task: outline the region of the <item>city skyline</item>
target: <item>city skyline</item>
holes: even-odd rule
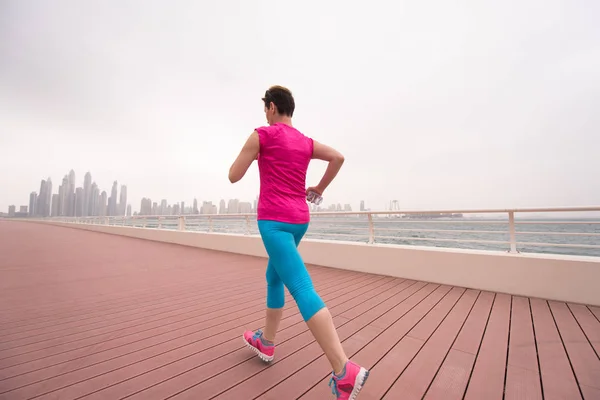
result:
[[[238,198],[220,199],[218,205],[211,200],[201,200],[201,205],[197,197],[193,198],[191,205],[186,206],[185,200],[171,203],[166,199],[155,201],[148,197],[142,197],[138,211],[134,211],[134,207],[128,202],[128,189],[127,185],[122,185],[119,193],[117,180],[113,181],[110,197],[105,190],[101,192],[90,171],[86,172],[82,186],[76,186],[76,172],[72,169],[63,178],[57,192],[53,193],[53,185],[51,176],[41,180],[39,192],[33,191],[29,194],[29,201],[28,205],[9,204],[6,215],[10,217],[67,217],[153,215],[221,214],[240,214],[256,213],[258,201],[258,196],[252,201],[243,201]],[[348,203],[332,203],[327,206],[317,206],[309,203],[310,211],[352,211],[352,206]],[[362,199],[360,205],[360,211],[366,210]],[[0,211],[0,215],[4,215],[4,211]]]
[[[82,186],[77,186],[76,173],[72,168],[67,175],[65,174],[57,191],[53,194],[53,184],[51,176],[41,180],[39,191],[30,192],[28,205],[19,205],[18,217],[76,217],[99,216],[120,216],[131,215],[131,209],[127,202],[127,185],[121,185],[120,196],[118,201],[118,181],[113,181],[110,198],[106,191],[100,189],[96,182],[92,180],[92,176],[89,171],[85,174]],[[9,205],[8,216],[16,216],[16,205]]]

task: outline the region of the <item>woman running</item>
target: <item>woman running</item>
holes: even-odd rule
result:
[[[286,88],[275,85],[266,91],[263,101],[268,126],[257,128],[250,136],[229,171],[229,180],[234,183],[242,179],[252,162],[257,159],[260,176],[260,193],[257,210],[258,228],[269,257],[266,273],[267,289],[267,304],[265,330],[254,332],[248,331],[243,334],[244,341],[262,360],[269,362],[273,360],[276,334],[281,320],[284,303],[284,284],[295,300],[303,318],[331,364],[333,372],[329,383],[338,399],[355,399],[367,379],[369,372],[348,359],[343,349],[329,311],[315,290],[310,276],[298,251],[297,247],[307,230],[310,218],[306,196],[311,191],[321,195],[333,180],[344,162],[344,158],[339,152],[304,135],[292,126],[292,118],[295,107],[295,102],[291,92]],[[306,189],[306,174],[311,159],[320,159],[328,162],[328,166],[322,179],[317,186]]]

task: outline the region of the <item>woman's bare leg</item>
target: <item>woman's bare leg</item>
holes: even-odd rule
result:
[[[348,359],[343,349],[329,310],[325,307],[320,310],[306,322],[312,333],[327,357],[331,365],[333,370],[337,374],[341,374]]]
[[[266,308],[266,319],[265,330],[263,335],[264,339],[270,342],[274,343],[276,335],[282,318],[283,312],[282,308],[273,309],[275,308]]]

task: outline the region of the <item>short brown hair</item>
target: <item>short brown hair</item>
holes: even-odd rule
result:
[[[290,90],[282,86],[276,85],[269,88],[265,93],[265,95],[262,99],[267,108],[272,101],[276,107],[279,114],[288,116],[292,118],[295,108],[295,102],[292,94]]]

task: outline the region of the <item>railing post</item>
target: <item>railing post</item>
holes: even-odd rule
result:
[[[371,213],[368,214],[369,230],[369,239],[368,243],[371,244],[373,244],[375,240],[374,226],[373,221],[373,217]]]
[[[516,230],[515,226],[514,213],[513,211],[509,211],[508,215],[509,217],[509,234],[510,248],[509,253],[518,253],[516,239]]]
[[[178,218],[178,230],[183,231],[185,231],[185,217],[180,215]]]
[[[246,225],[246,230],[245,234],[248,235],[250,234],[250,221],[249,216],[247,216],[245,217]]]

